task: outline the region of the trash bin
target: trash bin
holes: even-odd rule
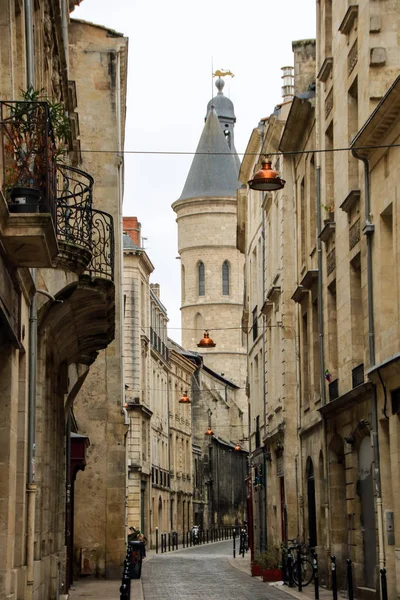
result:
[[[141,573],[142,561],[145,554],[145,543],[142,541],[129,541],[128,544],[129,566],[129,575],[131,579],[138,579],[141,577]]]

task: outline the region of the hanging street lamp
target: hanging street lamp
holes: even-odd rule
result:
[[[254,190],[267,192],[274,191],[281,189],[285,186],[285,180],[281,179],[276,171],[272,169],[272,164],[270,159],[264,158],[262,161],[262,169],[256,172],[252,180],[248,181],[249,187]]]
[[[197,345],[200,348],[212,348],[216,346],[216,345],[213,341],[209,336],[208,330],[205,330],[204,335],[204,336]]]
[[[191,400],[190,399],[187,395],[187,392],[185,391],[179,401],[180,404],[191,404]]]

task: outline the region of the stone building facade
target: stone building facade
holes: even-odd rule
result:
[[[123,217],[123,249],[124,253],[123,274],[124,309],[124,373],[125,405],[128,414],[129,426],[127,437],[127,494],[128,526],[134,526],[142,531],[147,539],[150,539],[151,523],[150,513],[152,485],[151,480],[151,444],[150,425],[152,416],[150,391],[150,289],[149,278],[154,268],[141,243],[141,227],[136,217]]]
[[[181,401],[187,394],[191,400],[191,379],[196,367],[185,357],[182,349],[170,340],[168,340],[168,352],[170,365],[169,386],[169,467],[171,479],[170,519],[169,530],[181,533],[188,531],[193,523],[193,493],[195,486],[195,474],[194,469],[196,465],[192,458],[192,415],[191,404],[187,404]]]
[[[398,137],[399,115],[397,99],[399,56],[395,33],[400,23],[395,3],[366,1],[354,5],[326,0],[317,3],[317,46],[310,41],[293,43],[295,66],[294,97],[286,111],[283,104],[263,125],[264,145],[252,134],[262,153],[276,153],[272,163],[286,182],[284,189],[263,198],[267,256],[264,265],[266,281],[271,273],[273,286],[265,286],[263,312],[278,334],[281,346],[275,344],[265,352],[266,420],[272,425],[262,442],[267,461],[267,542],[276,543],[295,536],[318,551],[321,579],[330,585],[330,555],[336,555],[339,587],[345,589],[345,560],[352,559],[354,584],[358,598],[378,598],[380,591],[379,568],[387,567],[389,598],[400,594],[396,566],[396,487],[398,463],[396,444],[398,429],[396,401],[398,385],[395,373],[398,350],[397,324],[390,315],[396,314],[398,303],[396,268],[397,195],[398,173],[393,167],[398,148],[392,147]],[[257,168],[248,156],[242,163],[243,183]],[[292,373],[275,361],[278,349],[288,353]],[[242,192],[242,211],[249,210],[254,192]],[[243,219],[239,222],[240,244],[249,250]],[[294,407],[278,430],[284,411],[278,409],[284,397],[284,405]],[[278,256],[279,277],[274,276],[268,256]],[[273,344],[273,331],[266,327],[266,337]],[[278,470],[285,489],[277,487]],[[280,134],[273,122],[282,118]],[[287,372],[292,386],[283,385]],[[250,385],[251,411],[254,404]],[[273,228],[267,233],[269,218]]]
[[[88,438],[78,434],[73,409],[80,401],[80,394],[99,353],[111,343],[115,334],[115,317],[117,302],[114,265],[114,236],[118,238],[119,221],[113,222],[112,187],[109,182],[106,196],[100,201],[90,171],[98,175],[96,163],[83,162],[78,148],[86,143],[84,127],[79,134],[79,124],[85,122],[84,112],[92,109],[77,92],[81,56],[75,56],[74,69],[69,69],[71,33],[69,13],[77,2],[57,2],[50,0],[31,3],[1,3],[2,49],[0,60],[1,139],[0,250],[0,374],[1,400],[0,501],[1,521],[0,596],[12,599],[51,600],[65,596],[72,579],[74,518],[74,479],[90,460],[85,454]],[[53,126],[57,138],[57,123],[66,124],[52,111],[51,102],[62,102],[72,128],[66,139],[53,139],[49,125]],[[21,106],[21,90],[45,90]],[[104,224],[108,234],[99,236],[94,222]],[[54,163],[57,147],[63,152],[63,164]],[[102,97],[103,113],[109,111],[109,99]],[[30,152],[35,154],[34,164],[29,160]]]
[[[123,412],[124,397],[123,380],[123,339],[122,252],[121,246],[123,173],[123,159],[118,153],[108,154],[95,152],[104,147],[105,138],[110,147],[123,151],[124,140],[128,40],[121,34],[107,28],[74,20],[70,26],[70,68],[76,83],[76,93],[86,110],[79,123],[83,165],[91,169],[96,180],[96,197],[100,210],[108,207],[118,233],[108,256],[95,258],[103,269],[113,254],[115,276],[115,335],[113,343],[98,356],[96,366],[88,376],[81,390],[80,402],[76,404],[75,414],[80,432],[88,436],[90,441],[87,471],[77,478],[75,489],[75,525],[74,542],[75,556],[82,569],[98,576],[119,577],[126,546],[126,418]],[[93,228],[99,239],[107,237],[108,226],[99,212],[99,218],[93,220]],[[89,72],[91,85],[87,85]]]
[[[180,534],[187,530],[192,521],[192,502],[191,417],[190,404],[178,403],[185,393],[191,394],[191,377],[195,368],[191,362],[182,355],[182,348],[167,338],[167,312],[160,300],[159,284],[151,284],[149,280],[154,268],[146,252],[141,245],[141,226],[136,217],[123,217],[124,239],[124,349],[125,365],[124,378],[126,406],[129,422],[127,449],[128,474],[127,485],[128,523],[140,528],[153,547],[156,541],[156,530],[160,534],[176,531]]]

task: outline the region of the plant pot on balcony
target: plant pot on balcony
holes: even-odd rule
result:
[[[262,575],[264,583],[265,582],[271,582],[282,581],[283,579],[283,574],[281,569],[263,569]]]
[[[9,211],[13,213],[38,213],[39,209],[41,194],[38,189],[34,188],[14,187],[10,193],[11,203],[9,206]]]

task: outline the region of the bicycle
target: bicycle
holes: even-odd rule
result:
[[[293,543],[285,548],[288,571],[289,584],[294,583],[297,587],[299,582],[298,571],[298,552],[300,552],[300,564],[301,580],[302,586],[306,586],[310,584],[314,577],[314,570],[312,561],[308,558],[309,548],[305,545],[298,544],[296,540],[288,540]]]

